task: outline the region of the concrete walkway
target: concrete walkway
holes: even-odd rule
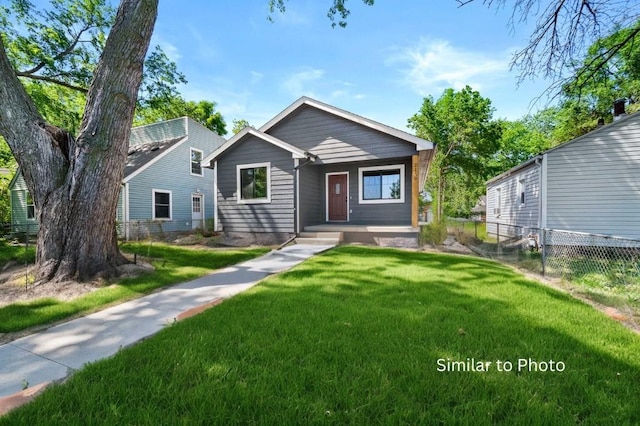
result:
[[[87,363],[111,356],[123,348],[154,334],[190,311],[198,311],[198,306],[215,304],[214,299],[228,298],[251,287],[269,275],[286,270],[320,252],[330,249],[332,245],[303,245],[299,244],[286,247],[249,261],[223,269],[195,280],[171,287],[156,293],[109,308],[99,312],[58,325],[0,346],[0,414],[15,401],[40,390],[41,384],[61,380]],[[30,389],[22,391],[27,383]]]

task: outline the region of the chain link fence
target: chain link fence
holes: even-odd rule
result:
[[[162,241],[171,241],[177,238],[194,234],[207,235],[213,233],[213,219],[205,219],[207,220],[179,221],[155,220],[134,220],[127,222],[117,222],[116,226],[118,237],[124,241],[145,241],[149,240]]]
[[[476,222],[459,219],[449,220],[449,231],[455,235],[459,241],[481,255],[516,265],[545,276],[564,278],[573,281],[581,281],[598,282],[607,286],[624,285],[640,285],[640,240],[585,233],[517,226],[494,222]]]

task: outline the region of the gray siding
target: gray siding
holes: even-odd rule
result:
[[[547,166],[547,213],[546,224],[547,228],[622,236],[632,238],[640,238],[640,115],[635,114],[619,122],[610,125],[551,151],[544,155]]]
[[[300,191],[299,189],[300,198],[299,202],[300,206],[300,230],[307,226],[323,223],[325,219],[324,208],[325,191],[324,186],[324,174],[322,168],[314,165],[308,165],[300,168]]]
[[[380,161],[334,165],[323,167],[322,184],[322,217],[323,223],[326,216],[326,188],[325,173],[334,172],[349,172],[349,223],[355,225],[411,225],[411,158],[400,161]],[[405,173],[404,180],[405,184],[404,193],[404,203],[377,204],[359,204],[359,198],[358,167],[364,167],[390,165],[396,165],[399,164],[405,164]]]
[[[520,227],[527,228],[540,226],[539,216],[540,198],[540,167],[534,163],[515,173],[487,186],[487,232],[494,236],[496,232],[496,223],[515,226],[505,226],[500,229],[500,234],[507,233],[513,236],[521,231]],[[525,192],[525,202],[521,203],[520,185]],[[499,206],[497,191],[500,191],[501,202]]]
[[[226,232],[242,232],[259,233],[263,232],[286,233],[295,233],[294,216],[294,161],[290,153],[252,136],[237,144],[217,160],[218,168],[217,172],[219,228]],[[271,182],[271,202],[267,204],[237,204],[237,170],[236,165],[257,163],[270,162]]]
[[[271,129],[266,132],[295,146],[318,156],[317,164],[325,164],[407,157],[417,153],[415,145],[334,115],[305,105]]]

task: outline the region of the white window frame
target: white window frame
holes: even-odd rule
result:
[[[193,167],[192,154],[194,151],[200,153],[201,158],[201,162],[203,158],[204,160],[204,153],[203,151],[196,148],[191,147],[189,153],[189,171],[192,176],[204,177],[204,166],[203,168],[201,163],[200,166],[200,174],[194,173],[193,172]]]
[[[362,167],[358,168],[358,188],[359,204],[396,204],[405,202],[405,164],[397,164],[395,165],[374,166],[366,167]],[[366,200],[364,199],[363,180],[363,173],[369,171],[391,170],[398,169],[400,170],[400,199],[384,199]]]
[[[262,163],[241,164],[236,166],[236,190],[237,190],[236,194],[237,204],[267,204],[271,203],[271,167],[270,162],[264,162]],[[262,168],[266,166],[267,176],[267,198],[246,199],[242,199],[241,182],[241,171],[243,170],[255,168]]]
[[[25,190],[25,203],[26,210],[25,212],[27,221],[28,220],[34,220],[35,218],[35,204],[33,198],[28,190]],[[31,215],[30,217],[29,211],[29,207],[32,207],[33,213],[32,217]],[[28,201],[30,196],[32,202],[31,205]]]
[[[519,178],[518,177],[517,188],[517,203],[520,207],[525,206],[526,202],[526,179],[523,177]]]
[[[494,189],[496,190],[495,191],[496,207],[494,207],[494,215],[497,219],[501,217],[502,210],[501,212],[502,206],[502,187],[498,187]]]
[[[151,202],[152,210],[152,216],[153,220],[164,220],[168,221],[172,220],[172,209],[173,205],[172,196],[172,191],[168,190],[156,189],[152,189],[152,198]],[[156,208],[155,197],[156,193],[160,193],[169,194],[169,218],[162,217],[160,218],[156,217]]]

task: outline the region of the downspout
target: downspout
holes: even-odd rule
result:
[[[295,215],[294,234],[299,236],[300,216],[300,166],[300,161],[297,157],[294,160],[295,180],[294,184],[295,190],[295,198],[294,203]]]
[[[130,240],[130,225],[129,220],[130,222],[129,203],[129,187],[128,183],[122,183],[122,211],[123,209],[122,215],[123,221],[125,228],[125,240],[128,241]]]
[[[541,157],[540,172],[540,200],[539,205],[540,215],[539,217],[540,225],[539,227],[543,229],[547,227],[547,154],[543,154]]]
[[[219,232],[218,213],[218,205],[219,201],[218,198],[218,175],[217,170],[218,172],[217,159],[213,164],[213,192],[214,214],[214,232]]]

